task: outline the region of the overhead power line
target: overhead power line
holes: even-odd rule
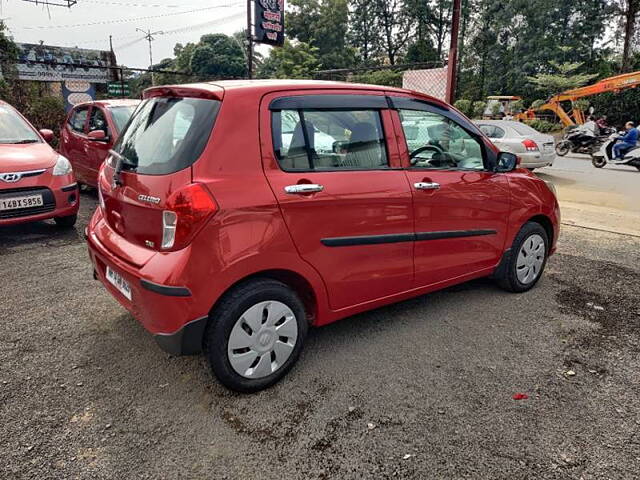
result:
[[[168,13],[156,15],[140,17],[120,19],[109,20],[79,24],[61,25],[49,25],[13,27],[28,30],[72,28],[80,27],[101,25],[119,23],[133,22],[143,20],[180,15],[205,11],[221,8],[228,8],[232,6],[239,6],[240,2],[234,5],[213,6],[196,9],[185,11]]]

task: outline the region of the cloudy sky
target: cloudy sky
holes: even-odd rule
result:
[[[15,42],[38,43],[42,40],[44,44],[108,50],[109,35],[113,36],[114,49],[119,63],[132,67],[146,68],[149,64],[148,44],[136,28],[165,32],[156,35],[153,44],[153,59],[155,63],[164,58],[173,56],[174,44],[197,41],[202,34],[217,32],[230,34],[243,28],[246,23],[246,0],[77,0],[77,4],[70,8],[49,7],[21,0],[0,0],[0,18],[4,19]],[[67,3],[60,0],[48,0],[59,3]]]

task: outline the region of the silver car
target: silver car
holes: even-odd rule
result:
[[[521,157],[521,166],[531,170],[552,165],[555,158],[555,140],[553,136],[541,133],[526,124],[515,121],[503,120],[478,120],[474,122],[486,136],[502,151],[513,153]]]

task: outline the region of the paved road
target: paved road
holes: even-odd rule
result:
[[[62,232],[46,223],[0,230],[0,272],[3,300],[0,305],[0,478],[22,479],[223,478],[235,479],[526,478],[572,479],[635,478],[640,470],[640,356],[640,292],[640,245],[637,238],[565,227],[557,255],[550,260],[547,272],[537,288],[524,295],[506,294],[487,281],[477,281],[354,317],[312,332],[299,364],[283,382],[268,391],[247,396],[230,393],[210,378],[202,357],[170,357],[159,350],[150,336],[93,280],[81,232],[96,198],[83,193],[82,220],[76,230]],[[529,400],[512,400],[514,393],[527,393]]]
[[[632,167],[620,166],[607,166],[601,169],[593,168],[589,156],[558,157],[552,167],[536,170],[536,174],[545,179],[551,181],[556,185],[563,212],[563,221],[569,223],[619,232],[640,235],[640,171]]]

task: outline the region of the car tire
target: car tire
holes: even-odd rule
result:
[[[55,217],[54,220],[57,226],[63,228],[69,228],[74,227],[77,221],[77,213],[76,215],[72,215],[63,217]]]
[[[298,359],[306,338],[308,326],[304,305],[296,293],[284,283],[271,279],[255,279],[243,283],[235,287],[225,295],[209,316],[209,322],[204,341],[204,351],[212,371],[215,376],[223,385],[232,390],[244,393],[250,393],[262,390],[273,385],[286,375]]]
[[[535,286],[541,277],[545,267],[549,250],[549,240],[546,230],[537,222],[527,222],[521,229],[514,240],[510,253],[504,260],[505,264],[498,267],[500,272],[496,277],[498,284],[505,290],[516,293],[526,292]]]

